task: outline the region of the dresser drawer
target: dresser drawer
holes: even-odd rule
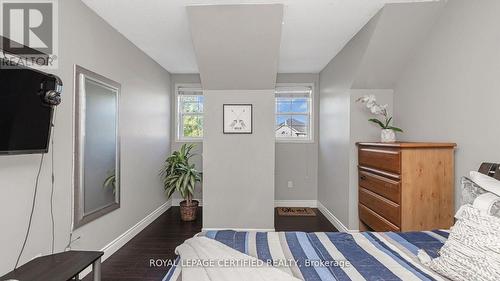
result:
[[[359,186],[371,191],[384,197],[396,203],[400,204],[400,182],[395,180],[389,179],[385,177],[374,174],[360,169],[359,172]]]
[[[367,225],[375,231],[392,231],[399,232],[400,228],[394,225],[376,213],[365,206],[361,204],[358,205],[359,213],[359,217],[362,222]]]
[[[401,155],[399,149],[383,148],[375,148],[363,147],[359,149],[359,165],[379,169],[384,171],[388,171],[394,173],[400,174],[401,170]]]
[[[359,202],[372,210],[395,225],[400,227],[401,216],[400,207],[399,205],[372,192],[363,188],[359,188]]]

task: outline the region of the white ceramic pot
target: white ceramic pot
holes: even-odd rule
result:
[[[383,129],[381,132],[381,142],[385,143],[389,143],[397,141],[396,140],[396,136],[394,131],[390,129]]]

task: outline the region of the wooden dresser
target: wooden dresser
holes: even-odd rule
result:
[[[389,231],[415,231],[437,229],[448,229],[453,225],[454,205],[454,149],[457,144],[451,143],[358,143],[359,196],[358,203],[360,223],[360,230]]]

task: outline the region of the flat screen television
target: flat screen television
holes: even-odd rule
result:
[[[48,153],[53,112],[53,107],[44,103],[42,98],[44,94],[48,89],[55,89],[56,79],[54,76],[38,71],[32,69],[21,67],[12,68],[2,66],[0,68],[0,154],[17,154]]]

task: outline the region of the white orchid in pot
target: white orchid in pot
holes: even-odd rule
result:
[[[378,104],[374,95],[366,95],[357,99],[356,101],[365,104],[372,114],[377,115],[375,116],[379,116],[384,119],[382,121],[378,118],[372,118],[368,120],[378,125],[382,128],[381,135],[381,142],[395,142],[396,140],[395,132],[403,132],[403,130],[397,127],[392,126],[391,123],[393,121],[393,117],[388,115],[387,109],[388,105],[387,104],[383,105]]]

